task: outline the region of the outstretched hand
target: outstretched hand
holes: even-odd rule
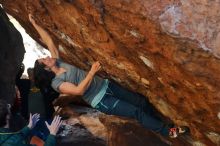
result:
[[[94,74],[93,75],[101,69],[101,66],[99,62],[98,61],[94,63],[93,64],[90,70],[90,73]]]
[[[35,127],[37,123],[40,119],[40,114],[37,113],[33,115],[30,113],[29,122],[28,127],[31,129]]]
[[[56,135],[62,123],[61,118],[60,116],[55,116],[50,126],[47,122],[45,122],[47,127],[49,130],[51,135]]]

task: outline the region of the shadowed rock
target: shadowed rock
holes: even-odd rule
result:
[[[0,98],[6,99],[5,100],[9,103],[13,103],[13,102],[15,95],[15,78],[18,71],[22,62],[25,50],[24,49],[23,40],[20,34],[9,20],[9,19],[3,9],[0,6]]]

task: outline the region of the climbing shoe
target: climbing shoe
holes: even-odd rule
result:
[[[189,128],[186,126],[180,126],[178,127],[174,127],[169,129],[169,137],[172,138],[176,138],[181,135],[184,135],[189,132]]]

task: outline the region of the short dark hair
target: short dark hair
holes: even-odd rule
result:
[[[33,73],[34,68],[28,68],[27,71],[28,75]]]
[[[19,66],[18,73],[16,75],[16,81],[17,81],[21,78],[23,73],[24,73],[25,67],[25,66],[22,62]]]
[[[6,125],[6,120],[7,116],[9,113],[8,105],[5,100],[0,99],[0,127],[2,127]]]

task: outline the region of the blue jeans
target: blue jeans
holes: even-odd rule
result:
[[[110,82],[107,89],[106,93],[103,98],[95,108],[100,111],[107,114],[112,115],[122,116],[135,119],[146,128],[159,133],[162,135],[167,136],[169,132],[169,128],[160,120],[156,118],[152,115],[153,113],[153,109],[149,102],[147,102],[145,97],[139,94],[130,91],[113,82]]]

